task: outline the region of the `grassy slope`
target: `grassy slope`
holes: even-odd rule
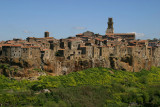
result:
[[[20,106],[26,106],[30,105],[35,106],[43,106],[50,107],[48,106],[66,107],[64,106],[80,107],[85,106],[89,107],[118,106],[124,106],[133,105],[140,106],[138,105],[145,106],[160,106],[160,68],[152,67],[151,71],[142,70],[141,72],[135,73],[104,68],[93,68],[78,72],[74,72],[64,76],[55,76],[57,77],[50,76],[40,77],[38,81],[33,81],[21,80],[23,81],[10,80],[4,76],[0,76],[0,104],[3,104],[5,106],[9,106],[13,105]],[[39,92],[44,89],[49,89],[52,93],[45,93]]]

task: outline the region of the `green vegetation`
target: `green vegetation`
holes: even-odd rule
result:
[[[44,76],[40,77],[38,81],[33,81],[23,80],[19,81],[8,78],[2,75],[0,77],[0,104],[7,107],[10,106],[33,106],[56,107],[112,107],[143,106],[153,106],[155,107],[160,106],[160,68],[152,67],[150,71],[144,70],[140,72],[135,72],[137,73],[116,70],[105,68],[92,68],[85,70],[71,73],[67,75],[61,76]],[[47,88],[49,91],[44,92]],[[2,67],[5,68],[5,66]]]
[[[45,72],[41,69],[38,69],[36,68],[32,70],[34,70],[40,72]]]

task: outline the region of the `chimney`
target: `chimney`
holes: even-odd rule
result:
[[[47,31],[45,32],[44,33],[44,37],[49,37],[49,32]]]

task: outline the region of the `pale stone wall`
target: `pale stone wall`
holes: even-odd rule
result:
[[[11,58],[20,58],[21,56],[21,47],[11,47]]]

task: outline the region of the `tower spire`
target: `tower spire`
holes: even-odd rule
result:
[[[108,18],[108,27],[106,31],[106,33],[114,33],[113,23],[113,19],[112,18]]]

